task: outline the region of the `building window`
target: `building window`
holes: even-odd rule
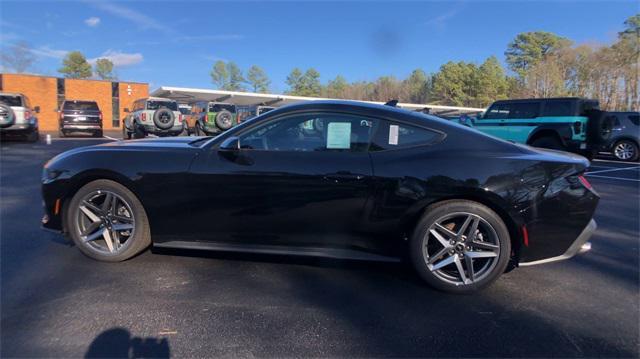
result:
[[[3,91],[3,77],[1,73],[0,76],[0,91]]]
[[[65,99],[65,79],[63,78],[57,78],[57,98],[58,107],[59,109]]]
[[[112,97],[119,97],[119,82],[112,82]]]
[[[119,98],[117,97],[112,97],[112,126],[117,129],[120,125],[119,126],[120,121],[119,114],[120,116],[119,105]]]

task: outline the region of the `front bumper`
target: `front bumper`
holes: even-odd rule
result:
[[[69,131],[78,131],[97,130],[101,130],[102,126],[98,123],[92,124],[81,124],[63,123],[61,127],[62,130]]]
[[[579,253],[583,253],[589,251],[591,248],[591,243],[587,241],[591,238],[597,227],[595,220],[591,219],[590,221],[581,233],[566,251],[561,255],[549,258],[527,262],[520,262],[518,266],[528,266],[547,263],[559,261],[568,259],[574,256]]]

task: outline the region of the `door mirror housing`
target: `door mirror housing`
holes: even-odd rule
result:
[[[35,105],[34,110],[36,113],[40,113],[40,106],[36,106]]]
[[[235,136],[231,136],[223,141],[219,148],[219,149],[223,151],[234,152],[239,152],[240,150],[240,140],[239,138]]]

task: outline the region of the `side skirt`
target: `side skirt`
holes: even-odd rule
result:
[[[402,262],[401,258],[384,256],[350,249],[326,248],[302,247],[267,245],[244,245],[214,242],[168,241],[170,242],[155,243],[153,247],[162,248],[170,248],[196,250],[203,250],[229,252],[235,252],[265,254],[302,256],[354,260],[372,261],[385,262]]]

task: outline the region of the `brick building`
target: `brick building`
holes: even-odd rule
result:
[[[149,93],[148,84],[143,83],[60,78],[35,75],[1,73],[0,78],[0,91],[7,92],[21,93],[28,97],[32,107],[39,106],[41,112],[37,115],[40,131],[58,131],[58,114],[56,110],[65,99],[74,100],[91,100],[96,101],[103,115],[103,128],[107,130],[120,128],[120,121],[125,115],[124,108],[131,108],[134,101],[141,98],[148,97]]]

